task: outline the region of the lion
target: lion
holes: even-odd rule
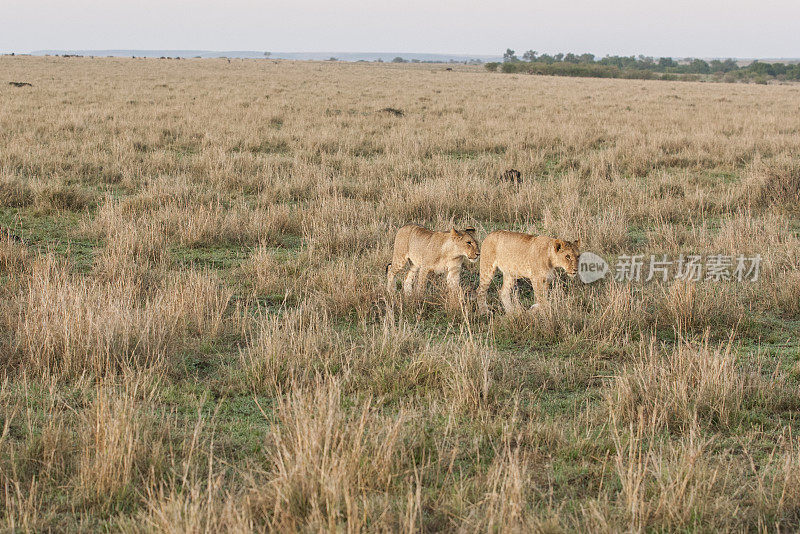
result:
[[[404,295],[408,298],[421,296],[425,289],[428,275],[431,271],[441,274],[447,273],[447,283],[452,293],[463,299],[460,289],[460,277],[462,266],[465,260],[473,263],[477,261],[480,255],[480,249],[476,239],[475,229],[470,227],[460,231],[453,228],[448,232],[431,231],[419,225],[409,224],[399,229],[395,237],[393,259],[386,269],[387,279],[387,292],[393,292],[396,275],[410,262],[410,267],[403,284]]]
[[[483,314],[488,314],[487,291],[498,268],[503,273],[503,284],[499,294],[506,313],[519,310],[519,303],[514,290],[518,278],[528,278],[534,287],[537,302],[536,306],[547,298],[547,282],[553,276],[555,268],[563,268],[569,276],[574,278],[578,271],[580,240],[570,241],[503,230],[490,233],[484,240],[482,246],[483,253],[480,259],[480,280],[477,292],[478,310]]]

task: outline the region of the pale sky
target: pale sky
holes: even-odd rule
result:
[[[288,52],[336,51],[343,52],[418,52],[464,54],[500,54],[509,46],[520,54],[529,48],[542,52],[564,52],[685,57],[800,57],[800,0],[658,0],[576,0],[565,2],[530,0],[479,1],[475,0],[370,0],[297,0],[282,2],[242,0],[141,0],[126,2],[111,0],[1,0],[0,5],[0,52],[26,52],[43,49],[143,49],[246,50]]]

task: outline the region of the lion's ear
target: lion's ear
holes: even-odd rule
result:
[[[556,239],[553,244],[554,250],[556,253],[559,252],[564,244],[562,240],[560,239]]]
[[[574,241],[574,245],[576,248],[580,248],[580,245],[581,241],[579,237],[578,239]]]
[[[458,237],[459,235],[458,231],[453,227],[450,232],[450,236],[454,238]]]
[[[464,231],[464,233],[469,234],[471,237],[476,238],[476,229],[473,227],[467,227]]]

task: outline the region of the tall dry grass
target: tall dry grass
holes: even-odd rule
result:
[[[682,342],[673,350],[663,350],[651,343],[642,346],[639,357],[628,370],[617,377],[613,389],[607,400],[608,405],[617,420],[625,424],[636,421],[640,416],[651,428],[685,432],[699,421],[714,427],[725,427],[736,423],[745,402],[745,381],[736,368],[730,345],[713,349],[706,340],[702,345],[696,347]]]
[[[43,255],[34,262],[25,284],[11,304],[15,317],[8,322],[12,337],[11,364],[44,376],[79,377],[86,374],[98,377],[131,369],[167,369],[172,355],[192,337],[215,337],[220,333],[231,296],[230,290],[222,289],[215,275],[199,272],[169,274],[156,288],[141,288],[136,281],[123,276],[109,281],[97,281],[71,273],[68,264],[52,255]]]
[[[388,512],[387,491],[407,474],[409,458],[404,455],[402,445],[406,415],[401,411],[396,416],[382,417],[366,399],[352,410],[345,411],[342,406],[341,387],[334,381],[318,384],[311,390],[297,389],[278,403],[276,414],[279,422],[273,427],[274,445],[267,458],[270,473],[268,481],[255,497],[257,509],[270,529],[286,530],[343,528],[356,531],[366,528],[365,517]],[[401,516],[393,520],[399,523],[403,520]],[[393,521],[388,516],[384,521]]]
[[[794,84],[765,86],[491,75],[479,67],[254,61],[3,57],[0,70],[34,87],[0,86],[0,513],[0,531],[244,532],[274,530],[421,531],[790,531],[798,529],[797,346],[800,258],[797,212],[798,88]],[[439,229],[473,224],[482,238],[498,227],[575,239],[613,263],[620,254],[761,254],[763,267],[758,282],[575,283],[556,277],[549,303],[523,314],[477,318],[470,302],[448,307],[440,278],[433,277],[423,300],[410,303],[383,290],[394,230],[409,221]],[[499,179],[509,167],[521,171],[521,184]],[[466,291],[477,284],[474,266],[462,278]],[[532,303],[531,289],[520,285],[522,303]],[[402,118],[378,111],[386,107],[401,108]]]

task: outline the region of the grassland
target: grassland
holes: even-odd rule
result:
[[[800,529],[800,107],[800,87],[557,78],[487,74],[482,68],[257,61],[0,57],[0,385],[0,531],[236,532],[241,531],[794,531]],[[500,227],[582,240],[583,246],[612,260],[619,254],[762,254],[762,272],[757,282],[555,284],[552,303],[526,315],[504,316],[492,289],[493,318],[445,302],[441,280],[434,280],[422,303],[405,302],[383,290],[393,231],[409,221],[437,228],[474,225],[481,237]],[[497,177],[511,166],[523,172],[522,185],[503,183]],[[474,288],[477,276],[473,267],[462,282]],[[378,111],[387,106],[403,110],[403,116]]]

